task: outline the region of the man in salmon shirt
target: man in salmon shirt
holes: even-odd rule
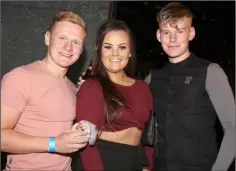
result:
[[[67,68],[77,61],[82,52],[84,42],[86,35],[86,26],[82,19],[75,13],[69,11],[62,12],[55,16],[49,29],[45,35],[45,43],[47,47],[47,55],[42,59],[26,65],[15,68],[3,76],[1,87],[1,150],[9,153],[6,165],[6,170],[71,170],[71,162],[70,153],[77,151],[87,145],[88,138],[84,132],[80,131],[71,131],[72,125],[75,118],[75,114],[76,94],[77,90],[74,84],[66,77]]]

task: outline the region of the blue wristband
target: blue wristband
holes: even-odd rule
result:
[[[48,152],[55,152],[55,137],[49,137],[48,140]]]

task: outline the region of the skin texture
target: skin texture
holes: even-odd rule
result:
[[[125,71],[123,71],[127,64],[130,56],[131,51],[130,47],[129,38],[127,33],[123,31],[112,31],[108,33],[107,34],[104,39],[102,47],[102,61],[104,65],[107,70],[108,74],[111,73],[119,73],[119,72],[123,73]]]
[[[170,61],[170,62],[175,63],[179,62],[185,59],[190,55],[189,48],[189,41],[191,41],[195,36],[195,31],[194,27],[191,26],[191,22],[188,18],[184,17],[176,22],[177,23],[166,23],[165,26],[162,22],[159,26],[159,28],[156,35],[157,36],[157,40],[161,43],[163,49],[168,56]]]

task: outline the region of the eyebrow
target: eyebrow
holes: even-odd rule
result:
[[[177,30],[186,30],[186,28],[177,28]],[[170,30],[163,29],[165,30],[160,30],[160,32],[165,32]]]
[[[120,43],[122,44],[118,44],[118,46],[124,45],[128,45],[125,43]],[[114,46],[112,44],[108,43],[103,43],[107,45]]]

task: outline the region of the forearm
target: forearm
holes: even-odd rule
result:
[[[148,159],[149,165],[144,167],[144,169],[151,170],[152,170],[153,164],[153,158],[154,152],[154,148],[146,146],[144,148],[146,155]]]
[[[235,136],[236,132],[235,131],[235,127],[231,126],[229,126],[225,131],[225,132],[220,148],[217,158],[214,165],[213,166],[212,171],[219,171],[217,170],[227,171],[227,170],[232,162],[235,156]]]
[[[24,134],[11,129],[2,129],[1,132],[1,150],[5,152],[12,153],[28,153],[47,152],[48,150],[48,138],[40,137],[36,137]]]

